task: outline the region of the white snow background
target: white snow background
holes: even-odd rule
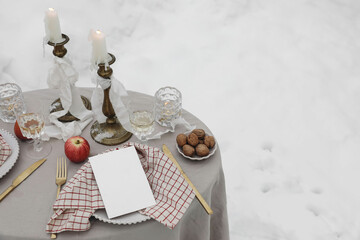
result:
[[[44,0],[0,1],[0,83],[11,81],[18,83],[24,91],[47,88],[46,77],[52,57],[52,48],[46,45],[44,57],[42,43],[45,33],[43,20],[46,9],[52,6],[58,12],[62,31],[70,37],[70,41],[66,46],[68,53],[80,75],[78,86],[92,87],[90,71],[91,43],[87,40],[90,29],[99,29],[106,34],[108,51],[114,54],[118,60],[112,66],[115,75],[128,89],[153,95],[159,88],[170,85],[179,89],[183,95],[183,107],[201,119],[212,131],[220,146],[226,180],[231,239],[248,240],[360,240],[360,11],[360,2],[355,0],[184,0],[71,0],[54,1]]]

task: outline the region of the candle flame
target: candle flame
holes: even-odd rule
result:
[[[96,34],[101,34],[101,31],[100,30],[96,30]]]
[[[54,8],[49,8],[49,11],[54,11]]]

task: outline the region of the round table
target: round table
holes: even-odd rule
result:
[[[90,230],[82,232],[63,232],[58,235],[57,239],[115,239],[120,240],[124,239],[141,240],[146,239],[167,240],[212,239],[216,240],[229,239],[228,220],[226,202],[225,181],[221,161],[220,149],[218,148],[215,154],[205,161],[192,161],[184,158],[176,151],[175,140],[178,133],[185,132],[185,128],[179,125],[174,133],[166,133],[160,139],[152,140],[145,143],[151,146],[160,148],[165,142],[183,169],[213,210],[214,214],[209,216],[195,197],[181,220],[172,231],[155,220],[150,220],[140,223],[128,225],[116,225],[102,222],[92,217]],[[0,239],[8,240],[15,239],[50,239],[50,234],[45,233],[45,227],[52,213],[52,206],[56,198],[57,189],[55,183],[56,161],[57,157],[64,157],[64,140],[51,139],[52,150],[45,163],[9,194],[0,204]],[[35,161],[27,158],[23,146],[30,143],[19,141],[20,153],[18,160],[10,172],[0,179],[0,193],[6,189],[18,175]],[[38,107],[32,104],[35,99],[39,99],[44,103],[50,105],[59,95],[58,90],[48,89],[24,92],[25,101],[29,112]],[[90,136],[91,122],[81,134],[89,143],[91,148],[90,157],[116,146],[107,146],[96,143]],[[183,116],[189,123],[210,133],[209,129],[197,118],[183,109]],[[70,179],[82,165],[68,161],[68,179]],[[79,88],[81,94],[90,100],[93,89],[89,88]],[[0,127],[12,133],[14,124],[5,123],[0,120]],[[130,98],[135,98],[142,94],[128,91]],[[128,141],[139,142],[139,140],[133,135]]]

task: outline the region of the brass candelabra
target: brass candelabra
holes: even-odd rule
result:
[[[90,134],[95,141],[101,144],[106,145],[117,145],[126,141],[132,136],[132,133],[125,130],[117,118],[111,102],[109,94],[111,86],[103,90],[104,94],[102,109],[103,114],[107,117],[106,121],[104,123],[100,123],[97,121],[92,125]],[[109,53],[111,59],[108,64],[102,63],[98,64],[99,68],[97,74],[101,77],[105,79],[110,79],[112,75],[113,71],[110,66],[114,63],[116,59],[114,55]]]
[[[63,41],[59,43],[55,43],[48,41],[48,43],[47,44],[54,47],[53,51],[53,55],[57,57],[62,58],[67,54],[67,49],[65,48],[65,44],[69,42],[69,38],[66,34],[62,34]],[[63,109],[60,99],[61,98],[57,98],[51,105],[50,109],[51,109],[50,113],[56,112],[58,111],[62,111]],[[80,120],[75,117],[69,112],[62,116],[57,119],[62,122],[70,122],[78,120]],[[89,110],[91,110],[91,103],[86,97],[82,96],[81,97],[81,98],[85,107]]]

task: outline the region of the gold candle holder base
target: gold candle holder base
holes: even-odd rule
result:
[[[64,45],[69,42],[69,38],[66,34],[62,34],[63,41],[59,43],[55,43],[48,41],[48,45],[49,45],[54,47],[53,51],[53,55],[57,57],[62,58],[67,54],[67,50]],[[64,110],[61,103],[60,99],[58,98],[51,104],[50,109],[50,113],[51,113]],[[62,122],[67,122],[78,121],[79,119],[75,117],[69,112],[67,114],[57,119]],[[89,110],[91,110],[91,105],[90,100],[83,96],[81,96],[81,98],[83,102],[85,107]]]
[[[111,86],[108,88],[103,90],[104,92],[104,98],[102,107],[102,111],[107,118],[106,122],[102,123],[96,122],[92,125],[90,133],[91,137],[98,143],[105,145],[109,145],[111,146],[120,144],[128,140],[133,134],[127,131],[126,131],[118,120],[114,111],[109,95]],[[104,63],[98,64],[99,68],[97,72],[99,76],[106,79],[110,79],[113,72],[109,65],[114,63],[116,59],[115,56],[109,53],[111,59],[106,67]]]
[[[100,123],[97,121],[93,124],[91,128],[90,133],[93,139],[97,142],[104,145],[108,145],[111,146],[120,144],[128,140],[132,135],[133,134],[125,130],[118,120],[117,121],[117,118],[115,123],[109,124],[105,122],[104,123]]]
[[[62,104],[60,98],[58,98],[51,104],[50,109],[50,113],[51,113],[64,110],[62,106]],[[78,121],[79,119],[75,117],[69,112],[63,116],[58,118],[59,121],[62,122],[67,122]],[[87,110],[92,110],[91,103],[86,97],[82,96],[81,97],[82,101]]]

